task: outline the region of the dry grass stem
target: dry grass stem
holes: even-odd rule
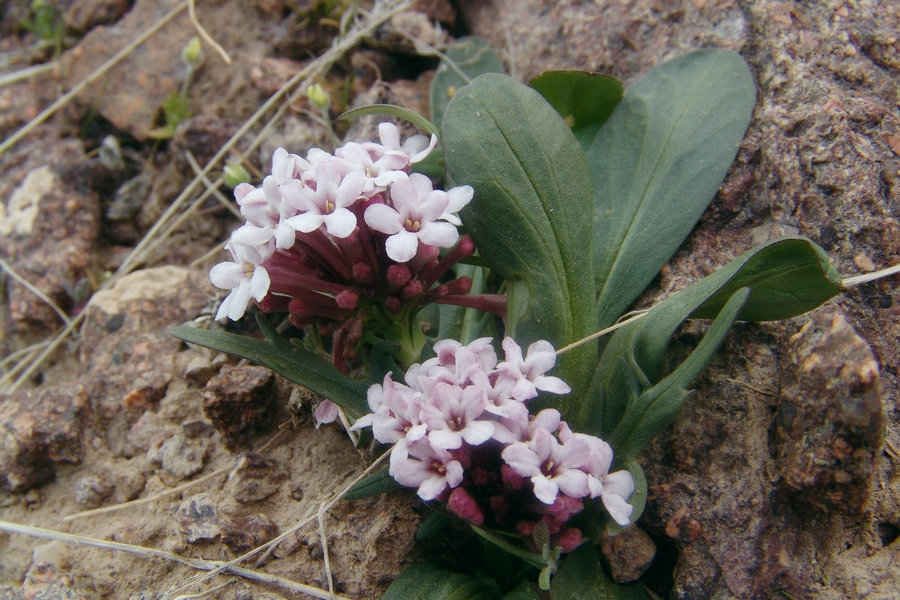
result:
[[[177,588],[169,593],[174,594],[185,590],[190,586],[199,584],[228,569],[232,566],[242,562],[253,556],[276,546],[289,536],[316,520],[318,514],[313,514],[298,522],[282,533],[265,543],[226,563],[221,567],[199,576],[192,577]],[[347,493],[357,484],[379,467],[390,456],[391,448],[379,457],[363,471],[340,489],[340,491],[333,495],[320,506],[320,510],[329,510]]]
[[[228,54],[209,34],[197,19],[195,5],[195,0],[188,0],[189,16],[199,36],[202,39],[215,49],[218,54],[222,57],[226,64],[231,65],[233,61]]]
[[[153,495],[131,501],[84,511],[63,517],[62,521],[66,522],[78,519],[122,510],[151,503],[157,500],[171,496],[197,485],[229,472],[239,463],[239,456],[233,464],[222,468],[203,476],[170,489],[164,490]],[[271,438],[254,451],[261,454],[275,445],[283,436],[285,430],[279,429]]]
[[[900,264],[870,273],[865,274],[842,279],[842,287],[847,288],[852,287],[873,281],[878,279],[885,278],[900,273]]]
[[[55,60],[50,62],[36,65],[10,73],[0,74],[0,88],[26,79],[38,76],[55,69],[58,63]]]
[[[140,556],[156,558],[178,563],[198,570],[219,572],[226,571],[252,581],[277,586],[288,591],[304,594],[324,600],[337,597],[318,588],[276,576],[227,563],[183,556],[162,550],[94,538],[4,521],[0,521],[0,531],[8,533],[64,542],[75,545],[88,546],[113,551],[119,551]]]
[[[0,256],[0,268],[8,273],[12,278],[45,303],[60,317],[64,324],[70,323],[70,318],[53,300],[15,271],[12,266]]]
[[[153,25],[114,55],[78,84],[0,144],[0,154],[5,152],[72,99],[85,88],[107,72],[132,51],[167,24],[182,11],[187,7],[186,2],[182,2]]]
[[[211,182],[206,175],[201,175],[202,169],[190,151],[185,151],[185,157],[195,175],[200,178],[202,183],[210,190],[216,200],[221,204],[238,219],[244,219],[234,202],[224,196],[219,189],[223,182],[222,178],[217,179],[216,182]]]

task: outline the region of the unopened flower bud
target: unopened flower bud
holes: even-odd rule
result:
[[[194,36],[183,49],[181,55],[183,61],[191,67],[195,67],[201,63],[203,59],[203,56],[201,44],[199,37]]]
[[[250,181],[251,177],[248,171],[239,163],[233,162],[227,164],[224,169],[224,181],[227,186],[233,189],[242,183],[246,183]]]
[[[476,502],[466,490],[460,487],[453,490],[450,495],[447,504],[447,508],[459,517],[477,526],[484,523],[484,514]]]
[[[330,96],[326,90],[318,82],[309,86],[307,90],[307,96],[311,104],[319,110],[327,110],[330,106]]]

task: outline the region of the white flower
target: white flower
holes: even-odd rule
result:
[[[270,283],[270,279],[267,270],[255,259],[260,259],[253,249],[238,243],[230,242],[227,247],[231,252],[234,262],[225,262],[215,265],[210,272],[210,281],[219,288],[232,290],[222,303],[216,315],[216,321],[227,317],[232,320],[237,320],[242,317],[251,299],[260,301],[266,296]]]
[[[439,190],[433,190],[430,179],[423,175],[415,173],[406,178],[399,179],[392,184],[390,191],[392,206],[379,203],[370,205],[366,210],[364,216],[365,222],[373,229],[389,235],[386,241],[386,252],[391,259],[399,263],[407,262],[415,256],[420,242],[427,245],[439,247],[451,247],[457,242],[459,235],[457,228],[451,223],[440,221],[449,205],[449,199],[446,192]]]
[[[315,190],[308,186],[300,189],[296,199],[291,199],[301,213],[285,220],[286,224],[295,230],[305,233],[309,233],[324,225],[328,233],[337,238],[346,238],[352,233],[357,224],[356,215],[347,208],[361,198],[366,184],[366,178],[361,172],[355,171],[342,177],[340,164],[335,161],[322,161],[315,169]]]

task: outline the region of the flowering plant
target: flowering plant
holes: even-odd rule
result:
[[[357,432],[370,427],[375,442],[391,446],[389,468],[362,483],[348,498],[406,485],[437,510],[423,528],[438,527],[451,514],[463,519],[480,540],[513,556],[485,577],[428,564],[415,566],[395,581],[386,598],[440,598],[463,592],[491,597],[539,598],[533,582],[556,597],[573,597],[583,585],[602,586],[611,598],[641,596],[641,588],[612,584],[590,542],[603,532],[614,535],[637,520],[646,501],[646,483],[636,457],[657,432],[674,419],[689,388],[736,320],[781,319],[806,312],[841,291],[840,279],[820,248],[800,237],[779,239],[749,251],[716,272],[618,325],[613,325],[681,244],[715,193],[737,151],[756,98],[752,78],[738,54],[712,50],[692,53],[659,66],[626,90],[613,78],[579,71],[548,72],[526,86],[501,73],[500,61],[478,40],[464,40],[451,47],[432,84],[432,123],[399,107],[369,107],[356,112],[382,112],[406,118],[432,134],[401,141],[398,128],[386,122],[379,127],[380,142],[349,142],[331,154],[314,148],[303,158],[279,148],[261,187],[239,185],[234,192],[246,222],[226,245],[234,260],[213,267],[211,280],[229,292],[216,318],[240,318],[254,299],[265,341],[225,332],[178,328],[179,337],[255,360],[328,398],[315,411],[319,422],[334,421],[342,411]],[[694,351],[674,368],[665,362],[669,338],[686,318],[714,319]],[[443,157],[443,180],[459,184],[442,191],[420,172],[439,142]],[[262,313],[287,316],[278,328]],[[616,332],[601,343],[597,334]]]

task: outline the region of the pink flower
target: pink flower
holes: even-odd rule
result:
[[[506,360],[498,365],[497,369],[500,373],[496,386],[501,390],[517,400],[525,400],[536,397],[539,390],[559,394],[564,394],[571,391],[570,387],[558,377],[543,376],[555,365],[556,359],[555,350],[549,342],[542,340],[533,343],[528,347],[527,356],[523,358],[521,349],[513,339],[506,337],[502,343]]]
[[[414,172],[407,179],[399,179],[393,183],[390,189],[391,206],[379,203],[372,204],[365,211],[364,218],[367,225],[375,230],[389,235],[386,241],[386,252],[391,259],[400,263],[409,262],[416,254],[420,243],[430,246],[446,248],[453,246],[459,238],[457,226],[445,221],[440,221],[449,205],[449,199],[446,192],[432,189],[430,178]]]
[[[463,441],[472,446],[477,446],[490,439],[495,427],[490,421],[477,419],[483,414],[486,401],[486,389],[475,386],[470,386],[463,388],[443,382],[436,384],[427,404],[422,407],[421,416],[428,429],[428,439],[434,447],[448,450],[461,448]]]
[[[419,417],[422,407],[421,395],[407,386],[393,381],[389,372],[381,384],[374,384],[368,388],[367,399],[371,413],[362,417],[355,422],[351,430],[355,430],[371,425],[374,437],[379,443],[389,444],[402,440],[414,442],[423,438],[426,433],[426,426]]]
[[[416,487],[418,496],[426,501],[435,500],[445,489],[458,487],[463,478],[463,466],[446,450],[433,448],[426,440],[410,443],[400,440],[391,452],[389,473],[400,484],[409,487]]]
[[[316,422],[315,426],[317,430],[321,425],[335,422],[338,417],[338,406],[330,400],[324,399],[319,404],[314,411],[313,416]]]
[[[589,450],[584,441],[575,439],[561,445],[553,435],[546,430],[538,429],[531,441],[514,443],[506,447],[501,454],[504,461],[520,475],[531,479],[536,497],[545,504],[553,504],[559,491],[574,498],[580,498],[589,494],[587,474],[579,468],[582,461],[582,456]]]

